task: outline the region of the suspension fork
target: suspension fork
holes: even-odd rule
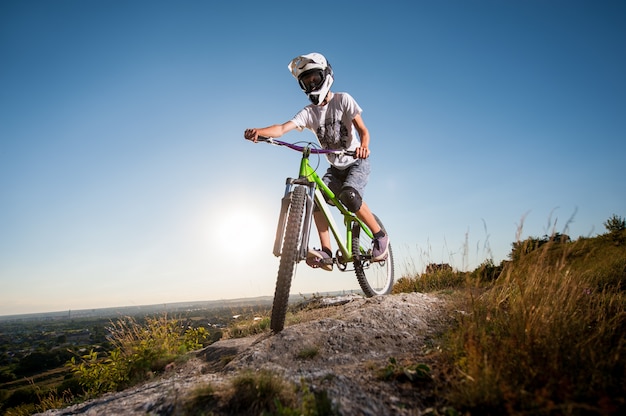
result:
[[[307,190],[307,194],[303,222],[301,230],[300,243],[297,261],[305,259],[307,254],[311,226],[313,215],[315,188],[315,183],[301,177],[296,179],[290,178],[286,179],[284,196],[281,200],[281,206],[274,244],[273,253],[278,258],[281,254],[282,244],[284,236],[291,198],[291,194],[296,186],[306,186]]]

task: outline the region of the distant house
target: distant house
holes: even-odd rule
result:
[[[429,274],[437,272],[449,271],[452,272],[453,270],[452,266],[446,263],[437,264],[435,263],[431,263],[427,265],[425,274]]]

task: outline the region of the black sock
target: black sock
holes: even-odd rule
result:
[[[332,256],[332,250],[328,248],[322,248],[322,252],[323,251],[329,255],[331,258]]]
[[[374,238],[381,238],[385,236],[386,235],[384,231],[381,229],[380,231],[374,234],[373,233]]]

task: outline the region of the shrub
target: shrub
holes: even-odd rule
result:
[[[311,391],[308,385],[302,380],[300,385],[293,384],[270,370],[263,369],[258,371],[246,370],[234,376],[229,384],[223,385],[218,390],[212,385],[200,386],[192,391],[177,404],[173,414],[179,414],[181,409],[183,414],[188,416],[220,414],[295,416],[329,416],[338,415],[337,411],[325,390]]]
[[[387,366],[379,370],[379,378],[386,380],[396,380],[403,381],[405,380],[416,383],[420,381],[429,380],[431,379],[430,372],[431,371],[429,365],[418,363],[406,365],[400,364],[395,357],[390,357]]]
[[[183,406],[184,409],[183,414],[188,416],[205,415],[207,410],[216,406],[218,401],[214,387],[210,384],[197,387],[191,393],[189,397],[185,402]]]
[[[296,401],[295,390],[294,386],[290,384],[272,372],[267,370],[261,370],[257,372],[247,371],[237,376],[232,380],[233,392],[231,400],[229,401],[228,410],[233,413],[254,414],[261,414],[267,412],[275,413],[278,409],[287,406],[296,406]]]
[[[311,346],[307,346],[298,351],[297,355],[296,355],[298,359],[306,360],[315,358],[319,353],[319,347],[313,345]]]
[[[466,278],[466,274],[461,272],[455,271],[451,267],[438,269],[418,275],[414,277],[404,276],[397,281],[392,290],[392,293],[403,293],[418,292],[425,293],[462,287],[465,283]]]
[[[203,327],[195,328],[186,328],[175,319],[169,319],[166,314],[157,318],[148,318],[143,326],[130,317],[120,319],[109,327],[109,338],[114,348],[107,356],[103,357],[93,350],[78,359],[73,356],[68,365],[86,391],[87,395],[94,395],[105,392],[117,390],[150,377],[153,372],[163,370],[166,365],[187,352],[202,347],[208,336],[208,332]]]

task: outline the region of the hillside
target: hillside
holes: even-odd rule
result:
[[[261,335],[235,339],[223,339],[172,364],[164,360],[156,370],[160,376],[145,372],[150,382],[62,410],[50,411],[44,415],[180,415],[189,416],[239,414],[244,415],[444,415],[465,414],[498,415],[504,414],[599,415],[626,414],[626,225],[621,220],[619,229],[597,237],[574,240],[563,234],[514,242],[510,260],[496,266],[488,260],[473,272],[456,272],[450,267],[436,267],[420,275],[400,278],[394,287],[395,295],[366,299],[354,295],[341,298],[314,298],[293,306],[284,332],[269,336],[264,319],[246,323],[246,328],[262,331]],[[227,331],[227,335],[252,333],[234,326]]]
[[[286,327],[281,333],[272,336],[265,334],[245,338],[221,340],[198,352],[192,354],[185,363],[173,365],[163,376],[142,385],[64,409],[45,412],[45,416],[76,415],[169,415],[185,414],[185,404],[192,400],[195,392],[209,385],[217,391],[242,372],[268,370],[297,385],[304,379],[313,394],[326,394],[334,409],[342,414],[384,415],[389,414],[412,415],[437,404],[433,384],[428,376],[416,382],[423,384],[418,388],[407,379],[381,376],[385,369],[391,370],[390,359],[395,359],[398,364],[425,364],[434,369],[429,354],[433,345],[433,337],[440,331],[447,316],[445,300],[431,295],[411,293],[365,299],[354,295],[341,302],[299,313],[303,322]],[[214,414],[221,414],[217,409]]]

